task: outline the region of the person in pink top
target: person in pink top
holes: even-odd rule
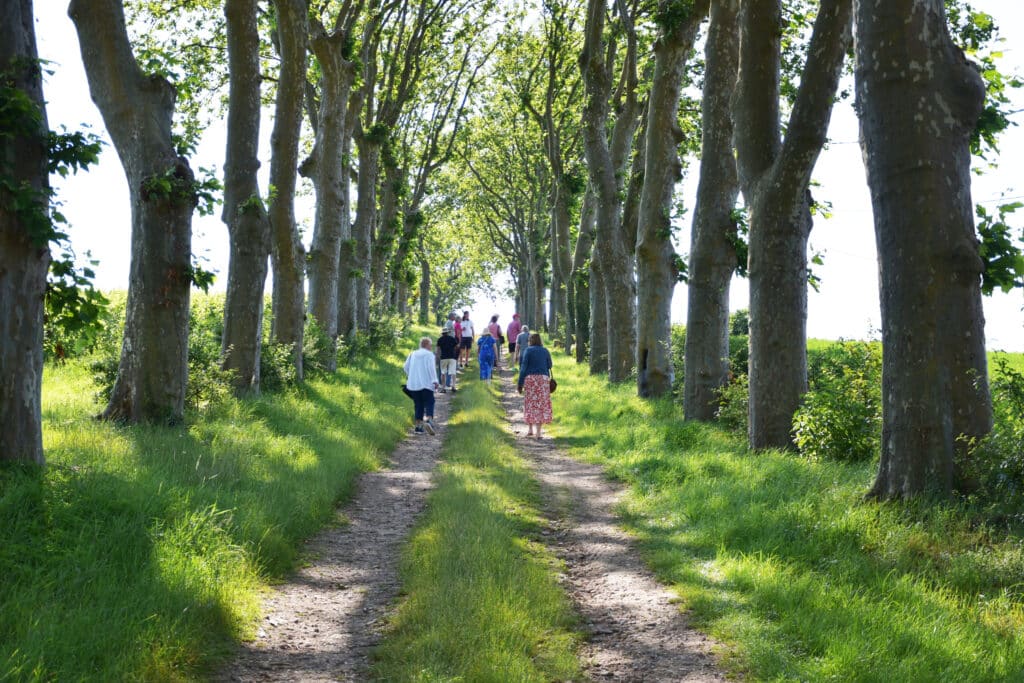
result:
[[[514,313],[512,322],[510,322],[506,330],[508,337],[508,350],[510,358],[515,359],[516,343],[517,338],[522,330],[522,326],[519,313]]]
[[[496,357],[494,365],[497,368],[501,359],[501,349],[504,343],[504,338],[498,321],[499,315],[493,315],[488,325],[488,330],[495,343],[495,351]]]

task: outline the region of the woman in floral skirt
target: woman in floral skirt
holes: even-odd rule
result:
[[[542,425],[552,422],[552,407],[550,393],[550,373],[552,366],[552,360],[549,351],[544,347],[539,333],[532,333],[529,337],[529,346],[521,353],[518,381],[518,392],[524,394],[524,419],[528,427],[527,437],[542,438]]]

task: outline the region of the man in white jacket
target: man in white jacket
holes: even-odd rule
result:
[[[436,433],[433,418],[435,401],[434,393],[438,386],[438,381],[431,339],[427,337],[421,337],[418,349],[409,354],[404,365],[404,369],[407,376],[406,393],[413,399],[415,407],[415,433],[421,433],[426,432],[432,435]]]

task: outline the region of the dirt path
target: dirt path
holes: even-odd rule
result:
[[[589,636],[583,650],[585,670],[594,680],[699,682],[726,681],[711,654],[711,640],[688,627],[686,617],[673,602],[674,594],[657,582],[641,561],[630,537],[617,527],[613,510],[622,493],[606,480],[599,466],[578,462],[560,453],[549,437],[539,440],[527,438],[522,413],[522,401],[516,392],[511,373],[504,370],[501,383],[502,402],[518,448],[526,455],[545,490],[552,535],[547,546],[566,564],[567,579],[564,584],[576,604]]]
[[[353,501],[339,512],[339,519],[348,522],[323,531],[308,543],[309,564],[275,590],[265,605],[266,616],[255,641],[244,645],[235,660],[216,679],[222,681],[365,681],[370,652],[378,642],[387,612],[394,603],[399,589],[397,569],[401,546],[424,507],[426,493],[431,487],[431,473],[438,458],[447,423],[450,394],[437,395],[435,414],[438,435],[412,434],[393,451],[388,469],[362,475]]]

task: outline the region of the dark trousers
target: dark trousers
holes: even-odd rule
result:
[[[434,414],[435,398],[434,393],[432,389],[423,389],[415,391],[407,391],[414,402],[415,419],[418,421],[423,420],[425,415],[432,419]]]

